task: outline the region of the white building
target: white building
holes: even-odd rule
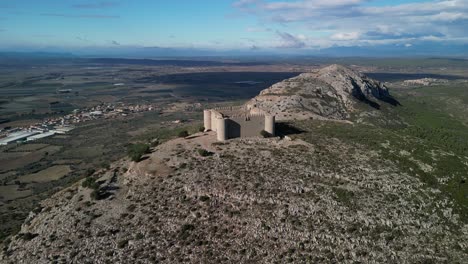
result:
[[[39,131],[20,131],[18,132],[10,133],[7,137],[0,139],[0,145],[5,145],[19,141],[23,140],[31,136],[32,136],[36,135],[40,133]]]
[[[42,133],[28,137],[27,140],[28,141],[32,141],[44,138],[55,135],[57,133],[54,131],[47,131],[49,132]]]

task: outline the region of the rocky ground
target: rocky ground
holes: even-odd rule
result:
[[[394,164],[381,158],[379,153],[326,137],[312,144],[298,139],[237,139],[222,143],[214,142],[215,137],[212,133],[200,134],[188,138],[172,140],[156,147],[146,159],[138,163],[122,160],[112,165],[110,169],[96,173],[100,196],[92,195],[92,189],[79,183],[42,202],[42,207],[32,212],[19,234],[13,237],[1,253],[0,260],[4,263],[233,263],[337,262],[344,263],[467,263],[468,228],[452,210],[450,202],[434,198],[435,189],[428,188],[416,178],[398,170]]]
[[[311,71],[275,84],[269,88],[264,90],[256,97],[249,101],[246,105],[253,112],[266,112],[276,115],[278,120],[304,119],[325,119],[344,120],[349,119],[352,113],[355,112],[356,104],[360,103],[364,103],[369,105],[378,110],[382,103],[397,105],[398,103],[390,94],[387,88],[383,84],[364,75],[352,69],[339,65],[332,65],[327,67]]]

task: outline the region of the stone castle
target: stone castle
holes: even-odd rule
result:
[[[245,106],[239,106],[235,107],[224,107],[204,110],[204,123],[205,131],[216,131],[218,141],[224,141],[228,139],[243,137],[253,137],[260,136],[263,130],[273,136],[275,135],[275,116],[261,113],[252,114]]]

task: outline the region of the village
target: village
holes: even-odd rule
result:
[[[102,104],[94,107],[81,109],[76,109],[70,114],[61,117],[47,118],[38,123],[23,127],[10,127],[0,130],[0,145],[8,145],[8,144],[38,140],[58,134],[65,134],[74,129],[76,124],[99,119],[112,119],[120,117],[125,117],[131,114],[153,111],[157,108],[151,104],[145,104],[131,105],[123,103],[119,103],[117,104]]]

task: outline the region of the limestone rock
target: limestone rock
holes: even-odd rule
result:
[[[390,94],[388,89],[381,83],[349,68],[339,65],[332,65],[312,72],[300,74],[300,75],[275,84],[269,88],[265,89],[256,97],[249,101],[246,105],[253,113],[260,112],[268,112],[276,115],[278,119],[307,119],[311,118],[320,119],[326,119],[345,120],[350,118],[350,114],[356,110],[356,104],[368,104],[374,108],[379,109],[382,102],[397,105],[398,103]]]

